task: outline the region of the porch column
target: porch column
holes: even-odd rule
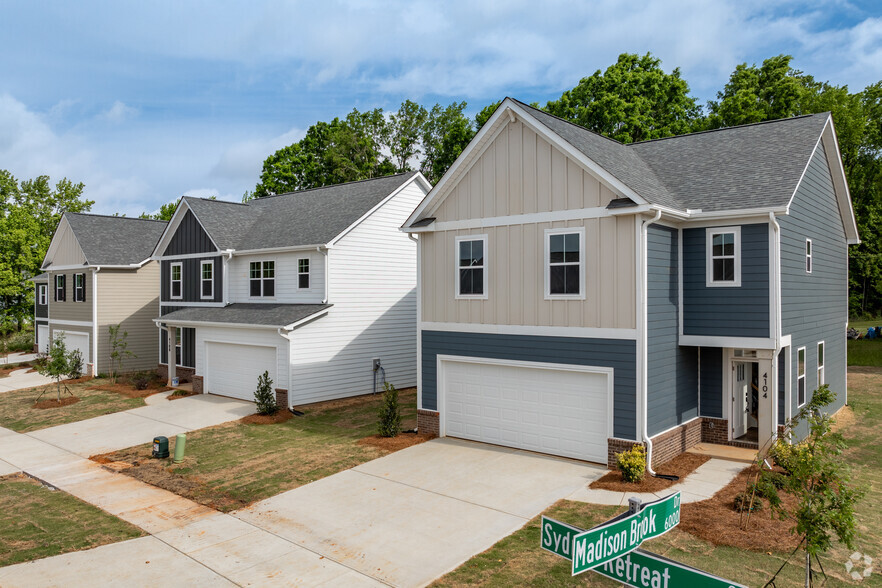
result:
[[[167,382],[167,386],[171,387],[173,379],[176,377],[176,327],[169,325],[166,326],[167,338],[167,374],[168,378]]]
[[[757,386],[758,409],[757,413],[758,427],[758,448],[760,456],[765,456],[777,434],[777,376],[774,358],[758,360],[758,381]]]

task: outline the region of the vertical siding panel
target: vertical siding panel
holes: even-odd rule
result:
[[[489,146],[482,160],[481,170],[482,174],[482,181],[480,199],[483,205],[483,217],[491,217],[496,216],[495,186],[496,182],[495,159],[498,146],[498,142],[493,142]],[[476,196],[473,192],[472,197]]]
[[[467,197],[469,204],[469,209],[468,218],[482,218],[484,214],[482,190],[483,159],[479,159],[475,164],[469,174],[469,187]]]
[[[509,176],[509,152],[508,147],[512,124],[509,123],[498,139],[495,146],[495,163],[494,167],[495,175],[495,189],[494,193],[495,201],[495,216],[501,216],[511,214],[510,210],[508,182]]]
[[[616,249],[617,242],[615,234],[616,222],[615,218],[608,217],[599,219],[600,227],[601,253],[600,261],[601,265],[601,302],[600,327],[612,327],[615,323],[615,314],[613,310],[616,305],[616,288],[614,276],[621,270],[618,264],[618,253]]]
[[[507,227],[509,256],[507,273],[504,280],[501,280],[501,284],[509,294],[510,300],[510,306],[507,320],[512,324],[518,325],[523,323],[524,288],[530,286],[524,281],[523,260],[523,228],[520,224]]]
[[[622,264],[615,275],[617,292],[616,297],[617,304],[616,309],[616,325],[631,324],[635,306],[630,301],[634,291],[634,272],[624,271],[630,264]],[[620,260],[633,258],[634,239],[629,229],[633,226],[633,219],[629,217],[616,217],[617,252]]]
[[[563,210],[567,208],[567,161],[564,155],[556,148],[552,148],[551,165],[551,189],[552,195],[551,202],[552,210]]]
[[[587,208],[598,207],[600,204],[601,183],[588,173],[583,171],[582,173],[583,179],[583,207]]]
[[[585,228],[585,241],[586,261],[585,265],[586,275],[586,299],[584,303],[583,325],[597,325],[601,302],[600,297],[602,275],[600,273],[600,246],[599,219],[587,219],[584,224]]]
[[[495,237],[491,243],[490,248],[496,261],[495,268],[490,270],[490,278],[493,283],[491,292],[495,293],[495,298],[498,302],[495,306],[495,315],[490,311],[485,318],[485,322],[489,323],[502,324],[509,322],[509,310],[511,306],[511,290],[508,286],[508,278],[511,272],[509,227],[499,227],[494,230]]]
[[[540,266],[541,254],[536,246],[538,229],[536,225],[523,225],[522,233],[523,281],[522,290],[524,299],[523,308],[523,324],[533,326],[539,324],[538,313],[539,300],[542,296],[542,276]]]
[[[601,184],[600,197],[600,202],[597,204],[600,206],[605,206],[609,204],[609,202],[617,197],[614,193],[605,186]]]
[[[508,183],[508,198],[509,214],[515,215],[522,214],[524,209],[523,200],[523,179],[522,175],[523,163],[522,159],[523,137],[523,125],[520,121],[512,124],[509,132]]]
[[[454,284],[453,280],[455,268],[448,261],[449,257],[448,249],[451,245],[452,235],[448,232],[436,234],[438,238],[435,247],[435,256],[434,265],[437,278],[435,304],[436,310],[436,321],[456,321],[460,318],[455,315],[456,309],[454,305]]]
[[[537,136],[537,212],[545,212],[551,210],[551,154],[552,148],[549,143]]]
[[[523,160],[522,164],[523,184],[523,213],[533,213],[537,211],[537,174],[538,170],[537,161],[537,136],[531,129],[524,127],[523,132]]]
[[[567,208],[572,209],[580,209],[585,207],[583,203],[584,202],[583,195],[584,191],[583,182],[583,174],[581,168],[570,160],[566,159],[567,175]]]

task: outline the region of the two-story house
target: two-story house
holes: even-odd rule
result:
[[[398,229],[431,187],[421,173],[404,174],[266,197],[240,203],[183,197],[153,255],[161,262],[161,311],[155,322],[159,327],[160,371],[170,378],[191,379],[195,391],[253,400],[258,377],[266,371],[274,383],[279,403],[285,407],[373,392],[375,359],[385,371],[386,379],[400,388],[416,384],[416,243]]]
[[[419,430],[603,463],[614,463],[614,454],[637,442],[647,444],[654,464],[660,464],[702,440],[751,447],[764,446],[818,385],[826,383],[838,394],[836,409],[846,402],[847,246],[859,240],[831,117],[821,114],[624,145],[511,99],[506,99],[402,228],[419,240]]]
[[[108,371],[112,368],[110,355],[112,350],[109,326],[120,325],[120,336],[126,332],[127,350],[135,354],[124,361],[123,369],[127,371],[154,369],[158,358],[153,320],[158,308],[158,264],[149,258],[166,225],[165,221],[67,212],[63,215],[50,243],[42,267],[46,275],[46,296],[42,297],[41,282],[36,282],[37,294],[37,345],[40,350],[46,351],[50,341],[63,334],[67,349],[78,349],[81,353],[86,373],[94,375]],[[40,316],[45,309],[45,320]]]

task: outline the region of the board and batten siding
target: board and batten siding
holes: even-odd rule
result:
[[[691,228],[683,230],[684,251],[683,260],[684,269],[683,274],[683,333],[689,335],[768,338],[772,335],[769,314],[769,223],[740,225],[741,241],[741,287],[707,287],[706,282],[706,228]]]
[[[59,320],[85,322],[91,322],[93,317],[92,292],[92,270],[85,268],[81,271],[73,271],[55,272],[50,270],[49,287],[48,296],[50,297],[49,304],[49,320]],[[74,302],[74,277],[75,273],[85,273],[85,301],[79,302]],[[65,275],[65,301],[58,301],[54,299],[55,275]]]
[[[428,410],[439,410],[437,403],[437,355],[446,355],[578,365],[613,368],[614,403],[613,434],[616,438],[637,440],[636,413],[636,341],[523,335],[512,335],[422,330],[422,373],[421,408]]]
[[[188,210],[181,221],[164,252],[163,255],[178,255],[200,253],[216,253],[217,249],[212,242],[210,238],[191,211]]]
[[[334,304],[327,315],[292,332],[291,358],[292,380],[289,401],[294,405],[364,394],[373,392],[372,358],[380,358],[387,380],[398,389],[416,386],[416,243],[398,229],[426,194],[418,182],[412,182],[339,240],[329,253],[329,303]]]
[[[119,336],[126,332],[127,350],[134,353],[135,357],[126,358],[123,363],[123,371],[155,369],[159,359],[156,341],[158,329],[152,320],[159,314],[159,304],[157,286],[159,279],[159,263],[149,262],[137,270],[117,270],[103,269],[98,274],[98,353],[97,364],[100,372],[108,372],[111,367],[110,354],[112,350],[108,326],[120,324]]]
[[[699,350],[700,358],[700,411],[702,416],[723,419],[723,402],[728,393],[723,390],[723,348],[703,347]]]
[[[647,426],[650,437],[698,416],[697,348],[679,346],[679,233],[677,229],[654,225],[647,229],[647,322],[648,362],[647,371],[648,393]]]
[[[51,251],[47,253],[47,257],[44,263],[57,267],[87,265],[87,261],[80,245],[66,218],[62,217],[60,222],[52,239],[51,247]],[[51,252],[52,258],[48,257]]]
[[[782,330],[784,335],[791,335],[791,357],[788,363],[791,374],[792,401],[791,415],[797,412],[797,352],[800,347],[806,347],[806,382],[807,398],[817,387],[817,343],[824,340],[826,382],[837,397],[831,412],[844,405],[846,398],[846,323],[848,319],[848,252],[842,218],[838,206],[823,144],[820,143],[793,198],[788,215],[780,217],[781,239]],[[812,273],[807,273],[805,265],[805,238],[812,239],[813,255]]]
[[[228,273],[229,301],[233,303],[258,302],[307,303],[320,303],[324,297],[325,272],[324,268],[325,258],[324,254],[314,250],[310,251],[273,253],[234,256],[228,263]],[[274,261],[275,267],[275,295],[271,297],[250,297],[250,262]],[[298,263],[299,259],[309,259],[309,289],[299,289]]]
[[[222,256],[207,256],[203,258],[191,258],[175,260],[162,260],[160,274],[158,281],[160,285],[161,299],[163,303],[210,302],[221,302],[223,298],[223,267]],[[213,297],[204,299],[201,296],[201,265],[202,261],[213,261]],[[171,268],[171,263],[180,263],[182,271],[182,299],[172,299],[170,294]]]

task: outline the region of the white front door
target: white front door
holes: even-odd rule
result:
[[[751,363],[747,362],[734,362],[733,367],[734,371],[731,410],[730,416],[732,433],[732,439],[736,439],[747,434],[750,400],[750,383],[752,372]]]

